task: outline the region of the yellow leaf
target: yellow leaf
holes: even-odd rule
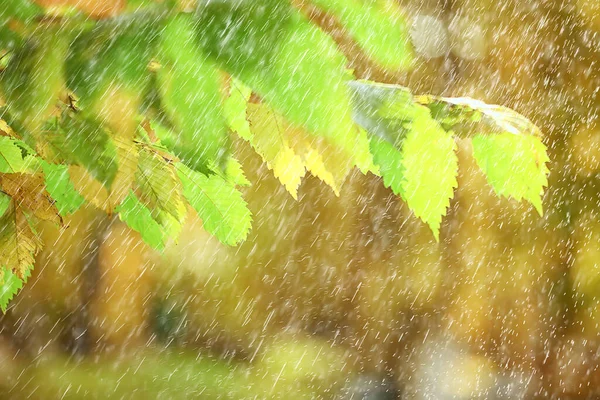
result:
[[[0,175],[0,186],[5,193],[11,196],[17,208],[26,210],[33,213],[38,219],[50,221],[60,224],[62,220],[54,203],[48,192],[46,191],[44,175],[38,174],[13,173],[11,174],[4,174]]]
[[[272,167],[274,175],[285,187],[295,200],[297,200],[297,191],[302,179],[306,172],[305,167],[301,159],[295,154],[293,150],[286,146],[283,150],[278,153],[272,164]]]
[[[134,183],[139,157],[139,149],[131,140],[115,140],[115,144],[117,149],[118,167],[117,173],[109,191],[108,196],[107,212],[112,213],[115,207],[119,205],[127,196]]]
[[[263,159],[292,196],[296,199],[298,187],[306,169],[331,187],[338,196],[340,188],[354,165],[354,158],[333,145],[323,138],[318,138],[301,128],[290,125],[282,116],[268,106],[261,104],[247,103],[247,109],[252,135],[250,142],[255,150]]]
[[[158,154],[153,152],[148,149],[144,149],[139,154],[139,162],[137,166],[136,179],[138,191],[135,191],[141,202],[150,209],[152,217],[173,237],[178,237],[183,223],[185,219],[187,211],[182,192],[181,183],[177,176],[174,166]]]
[[[253,135],[250,141],[255,150],[267,164],[268,168],[273,170],[274,175],[277,177],[294,199],[297,199],[297,190],[302,178],[305,174],[304,164],[301,158],[290,148],[285,130],[288,127],[284,120],[268,107],[258,104],[248,103],[247,113]]]
[[[104,185],[93,177],[85,168],[77,165],[69,165],[69,176],[75,188],[87,202],[102,210],[106,209],[108,202],[108,191]]]
[[[22,279],[29,268],[33,265],[37,251],[41,249],[42,243],[32,230],[29,225],[24,214],[16,202],[12,200],[9,210],[0,218],[0,265],[10,268],[18,277]]]
[[[11,127],[7,124],[7,122],[1,119],[0,120],[0,136],[3,136],[16,137],[15,133],[14,132]]]
[[[302,129],[290,128],[287,132],[293,149],[302,159],[307,169],[315,176],[331,187],[338,197],[342,185],[351,170],[353,165],[351,157],[347,157],[343,152],[333,146],[325,138],[317,138]]]

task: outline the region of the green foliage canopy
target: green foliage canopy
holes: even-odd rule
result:
[[[206,229],[226,245],[236,245],[247,237],[253,219],[238,187],[249,184],[230,147],[231,134],[248,141],[294,198],[307,171],[325,181],[337,194],[352,168],[382,176],[383,184],[403,199],[438,239],[441,221],[457,186],[456,124],[469,124],[476,161],[498,194],[531,202],[540,213],[543,188],[547,183],[546,152],[536,128],[524,117],[508,109],[471,100],[412,95],[408,88],[353,79],[345,57],[332,38],[291,3],[277,0],[241,0],[199,1],[195,12],[181,11],[175,2],[146,2],[134,11],[98,22],[74,11],[51,14],[27,0],[9,0],[0,13],[0,51],[3,58],[0,77],[0,306],[3,311],[30,273],[41,243],[35,228],[40,219],[62,224],[62,218],[76,211],[86,202],[120,217],[152,247],[161,250],[169,238],[177,238],[189,209],[196,211]],[[311,6],[333,15],[373,62],[385,68],[408,69],[413,63],[405,22],[393,2],[358,0],[314,0]]]

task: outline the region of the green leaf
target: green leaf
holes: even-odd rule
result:
[[[27,282],[27,278],[31,275],[31,268],[27,269],[23,279],[21,279],[10,269],[6,267],[2,266],[0,269],[0,308],[4,314],[7,309],[9,303],[13,298],[22,288],[23,284]]]
[[[141,150],[136,175],[136,180],[139,190],[139,195],[140,201],[150,209],[153,217],[171,237],[177,237],[179,234],[186,215],[186,206],[181,191],[181,184],[173,166],[158,155],[146,150]]]
[[[140,93],[150,82],[150,72],[147,66],[156,53],[156,46],[162,25],[161,16],[150,13],[141,13],[99,22],[93,25],[91,29],[81,32],[69,47],[65,65],[67,86],[77,94],[84,108],[94,103],[98,98],[111,84],[115,83],[119,86],[123,85],[134,93]]]
[[[0,76],[0,87],[6,99],[7,107],[14,117],[24,124],[27,129],[35,133],[53,110],[60,94],[64,87],[63,66],[68,44],[69,34],[59,27],[48,25],[40,25],[32,35],[14,51],[5,71]]]
[[[372,136],[370,139],[370,149],[373,155],[374,164],[379,167],[379,175],[382,177],[385,187],[389,188],[397,195],[403,197],[403,190],[402,186],[404,179],[404,168],[402,162],[402,156],[399,150],[389,142],[376,136]]]
[[[35,156],[37,155],[34,149],[29,146],[28,144],[21,140],[14,137],[11,137],[12,141],[20,148],[24,158],[28,157],[29,156]]]
[[[11,29],[9,28],[8,24],[2,23],[2,18],[0,15],[0,51],[7,50],[12,50],[22,44],[23,40],[21,36]],[[1,60],[0,58],[0,67],[5,68],[9,60],[9,56],[5,54]]]
[[[242,168],[242,166],[238,160],[230,156],[226,164],[225,171],[226,180],[236,186],[240,186],[244,187],[251,186],[251,182],[247,179]]]
[[[46,140],[53,146],[53,150],[64,160],[72,164],[80,165],[86,168],[93,177],[104,184],[108,188],[110,188],[118,170],[116,146],[109,134],[100,123],[89,118],[68,118],[63,121],[50,127],[45,136]]]
[[[451,131],[447,132],[432,118],[430,110],[422,105],[415,103],[410,92],[405,87],[360,81],[356,81],[349,84],[354,93],[354,119],[371,134],[371,149],[376,167],[377,166],[386,186],[391,188],[395,194],[400,195],[414,213],[430,226],[435,237],[439,241],[439,230],[442,218],[446,212],[457,185],[458,161],[455,151],[456,145]]]
[[[252,137],[252,133],[250,129],[250,125],[247,119],[247,103],[251,96],[252,90],[233,77],[230,82],[230,86],[229,95],[223,105],[223,109],[229,128],[244,140],[250,141]]]
[[[132,191],[115,210],[119,213],[119,218],[124,222],[132,229],[139,232],[144,242],[150,246],[160,251],[164,249],[166,237],[159,223],[155,221],[150,210],[137,198]]]
[[[239,72],[246,71],[252,73],[270,67],[270,61],[279,48],[285,45],[281,40],[288,23],[292,10],[288,1],[274,0],[225,0],[223,1],[203,1],[199,2],[196,15],[199,41],[205,53],[227,67],[228,70]]]
[[[545,147],[538,137],[527,135],[519,135],[511,133],[504,133],[497,135],[476,135],[472,140],[474,158],[481,169],[485,174],[488,181],[498,195],[512,197],[518,201],[524,199],[530,202],[535,207],[539,214],[543,215],[542,198],[544,187],[548,185],[547,175],[548,171],[546,164],[549,160]]]
[[[266,43],[271,47],[266,53],[255,52],[248,66],[241,67],[237,58],[216,58],[225,70],[242,81],[261,97],[263,101],[274,109],[293,125],[301,126],[315,137],[329,142],[340,167],[348,173],[354,164],[364,171],[369,170],[372,165],[368,139],[356,126],[352,120],[349,91],[347,87],[346,59],[338,49],[332,38],[311,23],[296,11],[286,11],[284,24],[274,18],[260,19],[250,18],[245,22],[249,25],[245,29],[223,28],[222,32],[228,34],[227,38],[236,43],[243,42],[251,48],[259,48]],[[237,37],[247,31],[253,32],[246,37]]]
[[[354,121],[370,133],[394,145],[399,149],[402,141],[408,132],[411,123],[415,117],[416,109],[412,94],[407,88],[397,85],[384,84],[363,80],[350,81],[348,85],[352,93],[353,115]]]
[[[207,175],[191,170],[182,163],[177,163],[177,172],[182,182],[184,195],[190,204],[196,211],[203,222],[204,229],[214,235],[224,244],[235,245],[246,239],[251,226],[251,214],[241,194],[233,185],[217,175]]]
[[[416,96],[415,100],[420,104],[430,109],[432,117],[447,131],[452,130],[455,135],[463,138],[468,137],[472,137],[474,132],[478,132],[480,130],[474,127],[481,122],[483,116],[481,112],[466,105],[451,102],[458,99],[454,98],[442,98],[434,96],[424,95],[420,96]]]
[[[426,98],[432,98],[434,102],[446,102],[453,110],[478,122],[481,120],[489,126],[484,132],[491,131],[491,133],[511,133],[517,135],[531,135],[541,137],[541,133],[538,127],[534,124],[526,117],[509,108],[497,105],[484,103],[482,101],[469,98],[437,98],[429,96],[422,96]]]
[[[1,192],[0,193],[0,217],[4,216],[10,205],[11,197]]]
[[[266,164],[268,168],[272,170],[274,175],[292,196],[295,199],[297,199],[297,191],[302,179],[306,173],[305,162],[291,147],[291,142],[289,137],[291,132],[285,120],[275,111],[271,108],[263,104],[248,104],[248,120],[252,127],[252,134],[250,142],[254,150],[263,160]],[[347,171],[344,167],[341,172],[342,177],[345,178]],[[301,133],[293,134],[294,138],[298,138]]]
[[[171,129],[167,126],[157,120],[151,120],[150,125],[155,134],[159,141],[159,143],[154,143],[153,146],[158,145],[162,149],[166,151],[170,151],[169,149],[174,148],[176,140],[176,133]]]
[[[45,177],[45,182],[46,188],[51,197],[55,200],[55,204],[60,215],[65,216],[76,212],[85,202],[84,198],[77,192],[69,177],[68,166],[59,164],[51,164],[43,161],[42,166]]]
[[[158,11],[170,10],[176,8],[178,4],[177,0],[162,0],[158,2],[155,0],[127,0],[125,8],[126,12],[141,12],[139,11],[148,12],[157,11],[157,7],[159,4],[162,8]],[[164,8],[166,5],[166,9]]]
[[[34,173],[40,170],[41,166],[41,159],[31,147],[21,140],[14,138],[8,138],[15,146],[19,148],[21,161],[14,162],[9,155],[5,155],[0,154],[0,159],[4,162],[10,162],[11,167],[9,172],[27,172]],[[0,148],[3,146],[0,143]],[[2,141],[0,136],[0,142]],[[1,149],[0,153],[2,153]]]
[[[176,135],[173,141],[162,142],[168,147],[185,163],[194,169],[206,171],[206,167],[211,161],[222,162],[229,146],[225,119],[222,112],[220,96],[220,75],[215,65],[205,57],[196,44],[194,21],[190,15],[179,15],[169,20],[161,36],[161,66],[157,75],[164,108],[176,131]]]
[[[20,148],[14,140],[6,136],[0,136],[0,173],[13,173],[22,171],[24,163],[23,158],[23,154]]]
[[[456,145],[451,133],[444,131],[438,123],[431,118],[430,111],[422,106],[417,106],[416,118],[412,121],[410,130],[403,142],[402,149],[402,163],[404,170],[404,180],[402,184],[402,191],[403,197],[409,207],[416,215],[429,225],[436,239],[439,240],[439,231],[442,217],[446,214],[449,203],[454,194],[454,190],[458,185],[456,177],[458,173],[458,159],[455,151]]]
[[[12,18],[24,21],[29,21],[38,16],[43,15],[43,9],[32,1],[30,0],[3,0],[2,5],[0,8],[0,24],[6,20]]]
[[[278,111],[290,122],[304,127],[312,134],[326,138],[348,159],[349,166],[355,163],[360,166],[365,163],[365,153],[368,154],[368,140],[360,136],[357,128],[351,118],[351,105],[345,70],[346,60],[330,37],[299,15],[294,14],[281,41],[283,44],[272,60],[269,68],[242,76],[242,80],[263,97],[264,101]]]
[[[250,181],[246,177],[243,171],[242,166],[238,160],[230,156],[227,161],[225,166],[225,170],[223,171],[214,163],[209,166],[210,170],[235,186],[243,186],[241,187],[251,186]]]
[[[413,58],[407,26],[398,6],[389,1],[377,2],[366,0],[311,0],[311,2],[336,18],[371,59],[388,69],[408,69],[412,66]]]

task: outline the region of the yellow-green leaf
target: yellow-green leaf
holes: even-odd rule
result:
[[[21,148],[16,144],[14,140],[6,136],[0,136],[0,173],[11,173],[18,172],[22,171],[23,167],[23,158]]]
[[[251,89],[246,86],[240,81],[238,79],[232,78],[230,81],[229,93],[223,105],[223,109],[229,128],[239,136],[245,140],[250,141],[252,136],[249,123],[246,117],[247,111],[246,112],[247,104],[251,95]]]
[[[158,250],[163,250],[167,238],[160,224],[153,218],[151,210],[146,207],[135,195],[132,191],[115,210],[119,213],[119,218],[124,222],[132,229],[140,233],[142,240],[150,246]]]
[[[15,274],[12,270],[4,266],[0,266],[0,308],[5,314],[8,304],[19,291],[27,280],[31,273],[31,268],[27,269],[21,278]]]
[[[220,164],[227,152],[229,145],[225,119],[222,109],[219,86],[220,80],[219,71],[211,60],[207,59],[196,44],[195,22],[191,15],[178,15],[169,21],[161,36],[161,67],[157,73],[162,103],[169,118],[175,127],[176,133],[173,143],[163,143],[168,147],[185,163],[195,169],[205,171],[212,160]]]
[[[82,206],[85,201],[83,197],[78,193],[69,178],[68,168],[66,165],[56,164],[51,164],[44,162],[42,165],[45,177],[45,184],[49,194],[55,200],[57,209],[60,215],[64,216],[75,212]]]
[[[439,241],[439,230],[442,218],[446,214],[449,203],[454,194],[454,190],[457,186],[458,160],[455,152],[456,144],[451,133],[444,131],[438,123],[432,119],[429,110],[422,106],[417,106],[416,118],[412,121],[410,130],[403,142],[402,149],[402,165],[404,179],[402,183],[402,195],[409,207],[416,215],[429,225],[435,237]]]
[[[139,189],[139,200],[150,210],[154,218],[163,228],[167,233],[173,237],[177,237],[179,234],[186,215],[186,207],[182,193],[181,184],[175,170],[174,166],[166,161],[160,156],[147,150],[141,150],[136,173],[136,182]]]
[[[546,148],[537,136],[504,133],[495,135],[476,135],[472,140],[474,157],[478,165],[485,174],[488,181],[498,195],[515,198],[518,202],[524,199],[530,202],[536,209],[541,216],[543,212],[542,197],[544,189],[548,184],[547,175],[549,171],[546,164],[549,160],[546,152]]]
[[[330,14],[336,17],[349,34],[363,49],[370,58],[384,67],[390,69],[409,69],[412,65],[413,57],[406,22],[397,4],[393,1],[345,0],[311,0],[311,2]]]
[[[254,149],[262,158],[291,195],[295,199],[297,199],[297,191],[301,181],[306,172],[302,159],[290,148],[287,135],[288,124],[273,110],[266,106],[258,104],[248,104],[248,119],[250,123],[252,133],[250,142]]]
[[[251,227],[251,214],[241,194],[233,185],[217,175],[206,175],[192,170],[179,162],[176,167],[183,186],[183,192],[190,205],[195,209],[202,221],[205,230],[214,235],[224,244],[235,245],[246,239]]]

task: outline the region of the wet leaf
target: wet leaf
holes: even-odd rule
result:
[[[77,165],[71,165],[68,167],[69,177],[75,189],[87,202],[102,210],[107,210],[109,192],[107,188],[90,174],[89,171],[82,167]]]
[[[403,165],[402,155],[397,148],[387,141],[373,135],[370,140],[370,147],[374,160],[374,164],[379,167],[379,174],[382,178],[385,186],[391,189],[398,196],[403,197],[404,166]]]
[[[139,191],[139,200],[150,210],[153,217],[170,236],[176,238],[181,230],[181,226],[184,222],[187,210],[182,193],[181,183],[176,173],[174,165],[167,162],[161,157],[146,150],[141,150],[136,175],[136,181]]]
[[[115,143],[117,151],[118,167],[116,175],[108,193],[108,198],[105,207],[106,211],[110,214],[118,204],[120,204],[127,196],[131,188],[133,187],[138,169],[139,157],[139,147],[134,144],[133,141],[115,139]]]
[[[242,166],[238,160],[230,156],[227,161],[225,166],[225,170],[223,172],[218,166],[214,164],[209,166],[210,170],[214,173],[220,176],[227,181],[236,186],[251,186],[251,182],[247,179],[242,168]]]
[[[229,86],[229,93],[223,105],[223,109],[229,128],[244,140],[250,141],[252,136],[249,123],[246,116],[247,115],[246,108],[252,93],[251,89],[244,85],[243,83],[236,79],[231,79]]]
[[[287,136],[288,124],[274,111],[268,107],[257,104],[248,104],[248,118],[250,125],[252,134],[250,142],[255,150],[267,164],[268,168],[272,170],[275,176],[292,196],[295,199],[297,199],[297,191],[301,181],[306,172],[303,161],[290,147]]]
[[[287,27],[291,10],[289,2],[277,0],[226,0],[222,1],[200,1],[196,9],[198,43],[202,46],[204,52],[224,66],[228,70],[238,73],[245,71],[252,72],[269,67],[269,61],[281,46],[285,45],[281,39]]]
[[[412,66],[413,56],[407,26],[399,8],[391,2],[374,2],[366,0],[311,0],[312,3],[336,18],[350,35],[363,49],[367,55],[383,67],[391,69],[408,69]]]
[[[68,166],[59,164],[51,164],[44,162],[42,165],[45,177],[45,185],[50,196],[55,200],[55,204],[60,215],[65,216],[74,213],[84,204],[85,200],[76,190],[69,177]]]
[[[10,205],[11,199],[11,197],[6,194],[2,192],[0,192],[0,217],[4,215],[8,209]]]
[[[0,219],[0,266],[4,266],[12,271],[18,278],[23,279],[29,269],[33,266],[35,259],[35,255],[42,245],[39,239],[32,230],[20,206],[13,200],[9,209]]]
[[[430,226],[436,239],[439,240],[439,232],[442,216],[446,215],[450,200],[454,195],[454,190],[457,186],[458,160],[455,151],[456,145],[451,134],[443,130],[439,124],[431,118],[429,110],[421,106],[416,106],[419,107],[416,118],[412,121],[410,130],[403,142],[402,149],[402,163],[404,180],[402,184],[402,197],[416,216],[420,218]]]
[[[32,1],[28,0],[4,0],[1,8],[0,9],[0,24],[11,18],[26,21],[30,20],[38,16],[43,14],[43,9]]]
[[[449,203],[457,186],[458,161],[455,151],[456,147],[452,133],[445,131],[439,123],[432,118],[431,111],[424,106],[416,103],[407,89],[401,86],[380,84],[362,81],[350,84],[354,94],[354,118],[371,134],[371,151],[385,186],[390,188],[405,201],[414,214],[429,225],[435,237],[439,240],[439,229],[442,217],[446,214]]]
[[[516,135],[531,135],[539,137],[542,136],[539,128],[524,116],[511,109],[501,106],[485,103],[479,100],[468,98],[450,98],[442,97],[441,100],[452,105],[463,107],[458,109],[462,114],[467,116],[472,115],[474,111],[480,113],[492,127],[497,127],[490,133],[502,133],[506,132]]]
[[[473,154],[478,165],[485,174],[488,181],[498,195],[515,198],[518,202],[524,199],[530,202],[535,207],[539,214],[543,215],[542,197],[545,188],[548,184],[547,176],[549,171],[546,164],[549,160],[545,147],[537,136],[533,136],[504,133],[496,135],[478,135],[473,138]]]
[[[291,12],[286,18],[286,23],[277,28],[278,34],[276,42],[269,41],[268,36],[272,31],[261,26],[253,26],[251,21],[248,29],[254,29],[253,37],[257,42],[274,43],[268,53],[255,55],[254,64],[260,66],[255,68],[238,68],[237,64],[223,61],[224,68],[259,95],[263,101],[293,125],[303,128],[317,139],[323,138],[331,144],[329,156],[335,157],[340,170],[349,171],[355,165],[367,172],[372,165],[372,159],[368,147],[368,139],[354,124],[351,118],[350,96],[347,87],[346,60],[329,36],[310,23],[297,12]],[[247,133],[242,130],[242,136]]]
[[[9,173],[22,172],[24,163],[23,159],[23,155],[21,149],[14,140],[6,136],[0,136],[0,173]]]
[[[161,27],[160,15],[142,13],[128,18],[116,18],[99,22],[79,34],[75,40],[70,44],[65,64],[65,70],[67,86],[77,94],[80,99],[83,108],[87,108],[95,103],[110,86],[122,86],[136,93],[140,93],[150,82],[150,72],[147,67],[151,60],[156,54],[156,47]]]
[[[182,182],[184,195],[191,206],[195,209],[202,221],[205,230],[214,235],[224,244],[235,245],[246,239],[251,227],[251,214],[240,192],[236,190],[234,186],[216,175],[205,175],[190,169],[179,162],[177,166],[177,172]]]
[[[20,278],[10,269],[2,266],[0,270],[0,309],[4,313],[7,311],[8,304],[20,290],[26,282],[31,273],[31,268],[28,268],[25,272],[22,278]]]
[[[0,77],[0,87],[5,97],[8,108],[14,116],[32,133],[36,135],[46,119],[51,115],[55,108],[60,95],[64,88],[63,65],[68,45],[68,34],[53,26],[42,26],[17,49]]]
[[[52,149],[61,159],[73,164],[83,166],[96,179],[101,182],[108,188],[110,188],[117,174],[119,166],[117,159],[117,151],[116,146],[109,133],[99,122],[90,118],[69,118],[61,122],[54,124],[46,134],[46,139],[51,145]]]
[[[15,173],[13,174],[4,174],[0,175],[0,186],[5,193],[12,197],[14,203],[17,208],[31,213],[40,219],[54,222],[58,224],[63,222],[54,203],[54,201],[46,190],[46,188],[43,174],[35,174]]]
[[[157,75],[164,108],[175,129],[174,141],[163,143],[168,147],[185,163],[194,169],[206,172],[207,165],[212,161],[222,164],[229,145],[225,119],[222,110],[220,94],[220,76],[217,68],[198,48],[196,42],[194,22],[190,15],[179,15],[168,22],[161,36],[161,67]]]
[[[352,93],[353,113],[353,119],[371,135],[374,135],[398,147],[408,132],[409,126],[415,116],[415,104],[412,93],[404,86],[384,84],[362,80],[348,82],[349,87]]]
[[[145,243],[158,250],[163,250],[165,244],[166,236],[160,224],[153,218],[151,210],[147,207],[137,198],[133,192],[130,192],[124,200],[116,209],[119,214],[119,218],[124,222],[132,229],[139,232]]]
[[[290,129],[288,132],[290,142],[294,152],[300,156],[307,170],[314,176],[318,178],[331,187],[335,194],[339,196],[342,185],[351,170],[347,163],[348,158],[334,146],[325,139],[317,139],[312,135],[301,129]]]

